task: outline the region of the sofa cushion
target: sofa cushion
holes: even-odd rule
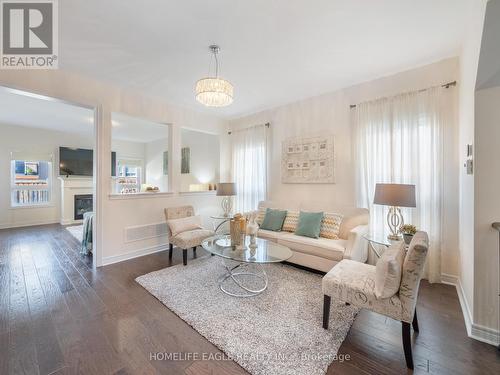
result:
[[[334,240],[323,238],[312,238],[296,235],[291,233],[281,232],[278,238],[278,243],[288,247],[293,251],[309,254],[332,260],[339,261],[343,259],[343,255],[345,251],[346,241],[344,240]]]
[[[273,241],[273,242],[277,242],[278,238],[279,238],[281,233],[283,233],[284,232],[268,231],[270,230],[259,229],[257,235],[257,237]]]
[[[287,211],[287,214],[285,220],[283,224],[282,231],[290,232],[294,233],[296,230],[299,218],[299,212],[297,211]]]
[[[376,298],[389,298],[398,292],[401,281],[402,267],[404,258],[405,248],[403,240],[394,243],[385,251],[376,264],[375,292]]]
[[[319,238],[321,226],[322,221],[324,214],[323,212],[307,212],[301,211],[299,215],[299,219],[296,231],[295,232],[296,235],[304,236],[314,238]]]
[[[267,208],[265,216],[263,221],[260,227],[265,230],[276,231],[281,231],[287,212],[286,210],[279,210]]]
[[[350,206],[343,206],[323,208],[323,205],[318,207],[303,207],[304,210],[312,210],[317,209],[318,211],[322,209],[329,212],[337,213],[341,213],[343,216],[340,226],[338,237],[340,239],[347,240],[349,236],[350,231],[354,228],[361,225],[368,225],[370,219],[369,210],[365,208],[358,208]],[[291,200],[287,200],[286,202],[270,201],[267,200],[259,202],[258,209],[257,221],[259,225],[261,224],[267,207],[276,208],[285,208],[289,210],[289,212],[298,211],[301,207],[299,202]],[[291,231],[288,229],[283,229],[283,231]],[[291,232],[295,232],[294,228]]]
[[[325,213],[322,220],[320,232],[320,237],[331,239],[339,239],[339,233],[343,215],[332,213]]]
[[[262,225],[266,212],[267,208],[264,206],[259,206],[257,215],[256,220],[256,222],[260,225],[258,226]]]

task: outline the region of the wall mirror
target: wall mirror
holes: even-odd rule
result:
[[[148,120],[133,117],[120,113],[112,113],[112,193],[117,194],[131,194],[169,192],[169,160],[168,156],[170,125],[152,122]]]
[[[219,136],[189,129],[181,128],[181,192],[185,192],[206,191],[215,190],[216,186],[219,181],[220,167],[220,153]]]

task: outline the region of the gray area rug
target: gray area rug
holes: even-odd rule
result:
[[[313,273],[282,264],[264,265],[269,281],[268,289],[258,296],[243,298],[232,297],[223,293],[218,286],[218,279],[225,271],[221,258],[209,256],[190,261],[187,266],[180,265],[167,268],[138,277],[136,281],[176,314],[250,373],[257,375],[284,374],[304,374],[309,375],[324,374],[331,362],[335,360],[339,348],[346,336],[359,309],[332,301],[329,330],[322,329],[322,315],[323,295],[321,289],[321,276]]]
[[[82,242],[83,234],[83,225],[78,225],[74,226],[69,226],[65,228],[75,239],[81,243]]]

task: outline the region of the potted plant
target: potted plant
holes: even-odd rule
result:
[[[410,224],[406,224],[401,226],[399,231],[403,234],[404,242],[409,245],[414,235],[417,231],[417,230],[416,226]]]

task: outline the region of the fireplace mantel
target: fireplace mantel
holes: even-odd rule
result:
[[[82,220],[74,220],[74,196],[76,195],[93,194],[93,177],[59,177],[61,188],[61,225],[77,224],[82,222]]]

